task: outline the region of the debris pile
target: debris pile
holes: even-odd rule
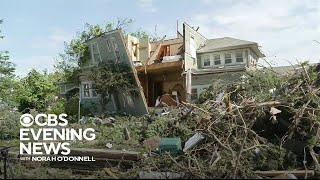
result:
[[[229,84],[217,83],[212,85],[207,91],[202,94],[202,104],[194,105],[182,102],[166,116],[166,124],[157,130],[159,137],[180,137],[184,146],[182,155],[169,154],[158,157],[151,156],[143,161],[140,168],[144,171],[169,172],[176,173],[183,172],[185,178],[253,178],[269,176],[257,171],[286,170],[305,170],[303,177],[311,177],[307,170],[318,171],[320,167],[318,161],[320,129],[319,123],[320,109],[319,87],[317,83],[317,73],[314,67],[307,68],[307,64],[301,64],[301,70],[291,77],[280,77],[270,69],[248,74],[241,78],[240,82]],[[157,120],[150,124],[148,130],[153,129],[159,120]]]
[[[319,143],[320,131],[320,93],[318,73],[315,67],[302,64],[300,69],[294,74],[286,77],[280,76],[271,69],[266,69],[248,73],[241,77],[241,81],[230,84],[218,82],[213,83],[201,96],[198,105],[184,102],[174,103],[174,107],[164,103],[159,107],[149,110],[149,114],[142,117],[124,116],[111,116],[89,118],[83,117],[79,124],[74,124],[75,127],[91,126],[95,128],[97,133],[97,141],[82,145],[80,141],[71,145],[78,148],[95,148],[104,149],[103,153],[127,154],[139,152],[139,159],[121,166],[120,165],[109,167],[100,172],[99,177],[124,178],[148,178],[152,177],[175,178],[268,178],[273,177],[284,178],[307,178],[316,177],[320,169],[319,161],[320,149]],[[113,161],[124,162],[123,155]],[[94,154],[102,152],[90,150]],[[78,149],[77,153],[84,151]]]

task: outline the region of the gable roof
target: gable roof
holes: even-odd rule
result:
[[[197,51],[197,53],[202,53],[218,51],[232,49],[243,47],[251,47],[256,52],[259,57],[264,57],[263,53],[259,50],[258,45],[256,42],[249,41],[237,39],[229,37],[225,37],[221,38],[211,39],[206,40],[204,46],[200,47]]]

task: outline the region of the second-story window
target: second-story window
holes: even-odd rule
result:
[[[98,48],[98,44],[97,43],[93,43],[92,45],[91,43],[91,50],[92,58],[93,62],[96,62],[101,61],[100,56],[99,49]]]
[[[209,55],[205,55],[203,58],[203,67],[209,67],[210,65],[210,56]]]
[[[220,65],[221,63],[220,55],[218,54],[216,55],[214,55],[214,65]]]
[[[236,62],[243,62],[243,53],[241,52],[237,52],[236,55]]]
[[[231,53],[226,53],[225,56],[225,64],[231,64],[232,62],[232,57]]]

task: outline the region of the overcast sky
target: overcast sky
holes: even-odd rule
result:
[[[295,64],[299,60],[307,60],[317,63],[320,59],[320,45],[315,40],[320,41],[320,0],[242,0],[174,0],[126,0],[92,0],[88,1],[74,0],[30,0],[26,1],[14,0],[0,0],[0,19],[4,19],[4,23],[0,26],[6,38],[0,42],[0,50],[9,50],[12,61],[17,65],[17,75],[25,75],[31,68],[52,70],[57,56],[64,49],[64,41],[68,41],[83,29],[85,23],[98,24],[119,18],[131,18],[135,20],[134,24],[130,26],[130,30],[142,29],[154,34],[155,25],[159,35],[166,35],[172,38],[176,33],[176,23],[178,19],[181,24],[184,20],[191,25],[200,27],[199,31],[208,38],[231,37],[257,42],[271,63],[276,66]]]

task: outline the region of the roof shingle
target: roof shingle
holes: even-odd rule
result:
[[[201,53],[210,52],[222,50],[229,49],[233,47],[248,45],[257,45],[257,43],[249,41],[237,39],[229,37],[223,37],[225,38],[210,39],[206,41],[204,46],[197,50],[198,53]]]

